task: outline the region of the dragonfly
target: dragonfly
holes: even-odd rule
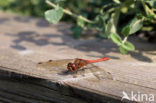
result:
[[[78,58],[72,59],[55,60],[51,60],[44,62],[39,62],[37,65],[37,67],[46,69],[54,73],[54,72],[59,74],[60,75],[70,75],[70,74],[74,76],[72,77],[78,77],[75,75],[81,75],[85,77],[85,75],[89,74],[93,74],[96,78],[100,79],[104,79],[109,78],[107,79],[112,79],[112,77],[111,73],[105,71],[104,69],[100,68],[99,67],[94,65],[93,63],[105,61],[109,60],[109,58],[107,57],[103,57],[105,58],[102,58],[94,60],[87,60]]]

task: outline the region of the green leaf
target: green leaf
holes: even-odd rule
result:
[[[108,36],[105,32],[105,28],[103,27],[99,34],[99,37],[103,38],[108,39],[109,35]]]
[[[122,40],[118,34],[114,33],[113,32],[110,36],[111,40],[118,45],[121,45],[122,44]]]
[[[125,49],[121,46],[120,46],[119,50],[120,48],[120,53],[125,54],[127,54],[127,50]]]
[[[77,25],[83,28],[85,23],[84,22],[82,19],[78,18],[77,21]]]
[[[156,8],[156,0],[146,0],[145,2],[149,4],[152,8]]]
[[[73,32],[73,37],[75,38],[79,38],[83,30],[84,29],[79,26],[76,26],[71,29]]]
[[[121,45],[121,47],[129,51],[131,51],[135,50],[135,48],[133,44],[127,41]]]
[[[134,33],[141,29],[143,25],[143,23],[142,19],[135,18],[130,22],[129,27],[130,25],[130,31],[129,35]]]
[[[120,11],[121,10],[117,9],[116,8],[115,13],[112,13],[111,17],[106,26],[106,30],[105,31],[107,35],[110,35],[112,33],[116,33],[117,29],[117,25],[120,13]]]
[[[63,15],[63,9],[60,7],[59,7],[55,9],[47,10],[45,13],[45,17],[48,22],[55,24],[59,22]]]
[[[120,4],[121,3],[120,0],[113,0],[115,3]]]
[[[107,21],[109,17],[108,13],[104,13],[106,14],[96,16],[95,20],[96,22],[94,28],[95,26],[96,30],[100,32],[99,35],[100,37],[105,38],[109,38],[109,36],[110,36],[108,32],[106,34],[106,28],[107,26],[106,21]],[[109,31],[109,30],[108,29],[108,31]]]
[[[143,21],[140,17],[139,19],[135,17],[135,18],[131,20],[129,24],[128,24],[123,28],[121,32],[124,36],[128,36],[136,32],[142,28],[143,24]]]
[[[35,5],[39,4],[40,1],[36,0],[31,0],[31,2],[34,6]]]
[[[130,32],[130,27],[129,26],[125,26],[122,30],[121,32],[124,36],[128,36]]]

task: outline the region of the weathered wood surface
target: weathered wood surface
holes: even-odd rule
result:
[[[8,103],[88,103],[85,100],[72,95],[68,92],[71,89],[68,87],[64,87],[58,84],[52,83],[51,83],[48,81],[43,80],[39,79],[37,79],[25,76],[24,77],[20,77],[20,75],[10,74],[9,76],[8,73],[3,71],[3,72],[0,73],[1,74],[0,79],[0,102]]]
[[[62,23],[55,25],[50,25],[42,19],[38,19],[27,17],[23,17],[10,14],[0,13],[0,65],[0,69],[3,70],[31,76],[46,79],[54,83],[61,83],[64,85],[70,86],[73,88],[77,88],[74,92],[79,95],[86,98],[88,95],[88,100],[95,98],[102,102],[106,101],[110,101],[110,98],[119,102],[122,96],[122,91],[125,91],[129,94],[131,91],[152,94],[156,94],[156,51],[155,53],[156,48],[155,44],[149,44],[143,41],[136,39],[132,38],[135,45],[138,50],[134,52],[127,55],[121,55],[118,50],[118,49],[114,44],[107,40],[103,40],[95,38],[90,38],[86,40],[76,40],[72,38],[69,29],[70,25]],[[50,59],[56,60],[61,59],[70,59],[78,57],[78,58],[93,59],[101,57],[108,56],[112,60],[104,62],[96,63],[96,65],[112,74],[113,80],[110,79],[98,80],[94,76],[86,78],[85,77],[70,79],[73,77],[69,75],[67,76],[62,75],[62,76],[50,72],[45,69],[37,69],[36,64],[41,61],[46,61]],[[82,94],[80,90],[84,90]],[[1,96],[0,100],[4,100]],[[91,91],[92,93],[87,93]],[[2,84],[6,81],[2,82]],[[95,97],[93,93],[95,93]],[[76,90],[79,89],[79,91]]]

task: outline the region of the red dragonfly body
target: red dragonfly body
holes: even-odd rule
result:
[[[109,58],[108,57],[104,57],[104,58],[93,60],[87,60],[76,58],[74,62],[75,63],[70,63],[72,62],[68,63],[67,68],[69,71],[76,71],[80,70],[80,69],[88,64],[98,62],[109,60]]]

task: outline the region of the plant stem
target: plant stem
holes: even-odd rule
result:
[[[123,44],[127,41],[128,37],[125,37],[122,42]]]
[[[64,13],[74,17],[77,18],[78,18],[86,22],[90,23],[94,23],[94,21],[92,21],[80,15],[75,14],[68,10],[67,9],[63,9],[63,11]],[[56,5],[48,0],[46,0],[46,3],[53,7],[53,8],[57,8],[57,5]]]

